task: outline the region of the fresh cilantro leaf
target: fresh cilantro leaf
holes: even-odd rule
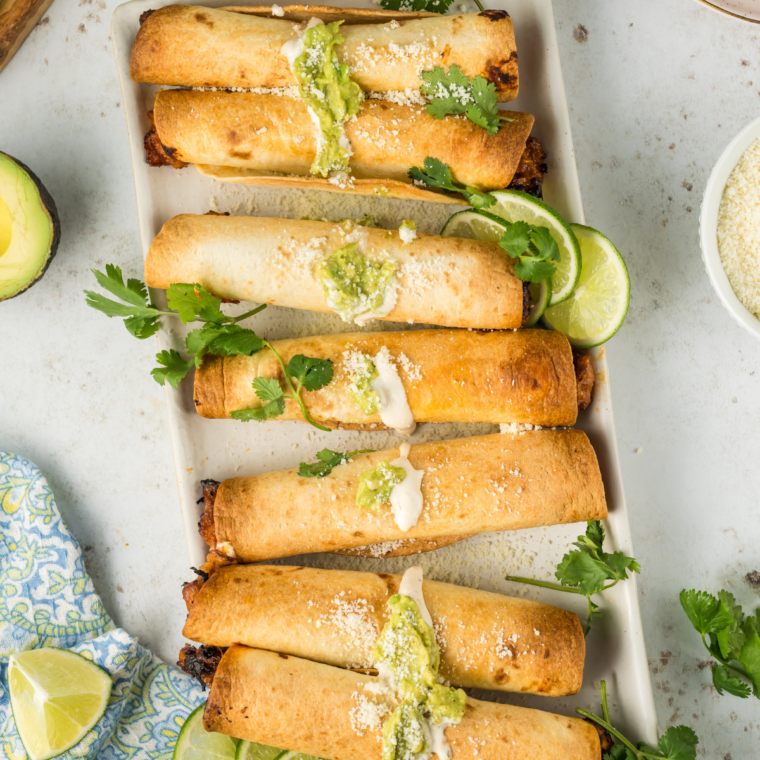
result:
[[[280,415],[284,412],[285,406],[285,400],[281,398],[269,402],[261,407],[238,410],[231,412],[230,416],[234,419],[242,421],[255,421],[262,422]]]
[[[751,693],[751,688],[726,667],[719,664],[714,664],[712,670],[713,684],[720,695],[723,695],[724,691],[741,698],[748,698]]]
[[[193,359],[184,360],[181,356],[175,349],[161,351],[156,356],[157,361],[162,366],[152,370],[151,374],[158,383],[163,386],[167,382],[176,390],[180,382],[187,374],[194,365]]]
[[[556,269],[555,265],[549,262],[536,260],[528,257],[521,257],[515,265],[515,273],[517,277],[523,281],[530,282],[539,282],[550,277],[555,273]]]
[[[479,75],[470,80],[457,65],[451,65],[447,71],[439,66],[422,73],[421,77],[424,83],[420,88],[421,92],[432,99],[425,110],[436,119],[441,119],[448,115],[464,114],[467,118],[485,129],[491,135],[496,134],[504,121],[513,121],[509,118],[500,115],[495,85]]]
[[[516,259],[515,270],[516,275],[524,281],[539,282],[552,276],[557,269],[553,262],[560,261],[560,253],[558,245],[548,228],[529,224],[522,221],[512,223],[507,223],[506,227],[499,244],[508,254],[511,258]]]
[[[308,391],[317,391],[330,383],[334,373],[332,360],[309,357],[300,354],[292,357],[286,368],[286,376],[295,379],[298,385],[297,391],[302,387]]]
[[[261,377],[258,377],[253,380],[252,384],[258,397],[263,401],[275,401],[284,398],[284,393],[278,381],[274,379]]]
[[[608,589],[620,581],[628,578],[628,572],[640,572],[639,563],[633,558],[627,557],[620,552],[609,554],[604,552],[602,547],[605,536],[604,529],[600,521],[588,521],[585,535],[580,536],[573,545],[578,548],[565,554],[557,569],[555,575],[561,584],[552,583],[514,576],[506,576],[507,580],[521,582],[562,591],[567,591],[571,588],[587,597],[589,616],[584,627],[584,635],[588,634],[593,619],[602,613],[597,612],[598,606],[591,598],[592,595]]]
[[[235,325],[225,325],[222,332],[210,345],[210,351],[216,355],[225,356],[241,355],[249,356],[261,350],[266,343],[252,330]]]
[[[684,589],[680,595],[680,601],[682,606],[693,626],[700,634],[715,633],[731,625],[733,621],[733,614],[718,599],[706,592],[693,590],[688,592]]]
[[[180,319],[186,324],[192,321],[199,320],[217,323],[223,322],[226,318],[221,309],[221,300],[210,294],[199,283],[178,283],[171,284],[167,290],[167,298],[170,308],[175,309],[179,312]]]
[[[159,314],[155,308],[131,304],[125,304],[119,303],[100,294],[95,292],[86,290],[85,292],[87,305],[103,313],[109,317],[130,317],[134,316],[142,318],[150,318]]]
[[[108,263],[105,274],[97,270],[92,270],[100,286],[114,295],[121,300],[136,306],[150,306],[146,287],[141,281],[130,278],[125,286],[121,269],[117,266]]]
[[[471,186],[462,186],[455,183],[449,166],[436,158],[426,157],[423,164],[423,169],[412,167],[407,174],[416,184],[422,184],[431,187],[461,194],[476,208],[487,208],[495,203],[496,199],[490,194],[482,192]]]
[[[597,593],[603,589],[606,582],[615,579],[615,573],[604,562],[595,559],[588,554],[580,550],[567,553],[561,561],[555,574],[563,586],[576,587],[585,595]]]
[[[760,636],[755,632],[747,640],[736,659],[741,663],[753,684],[755,696],[760,697]]]
[[[325,448],[317,453],[316,456],[319,461],[310,464],[302,461],[299,465],[298,475],[304,477],[324,477],[331,473],[332,469],[337,466],[346,463],[354,456],[365,453],[370,453],[374,450],[359,450],[347,453],[338,452]]]
[[[700,742],[695,732],[687,726],[681,725],[667,729],[658,742],[658,748],[662,752],[662,756],[668,760],[695,760],[696,756],[696,746]]]
[[[747,640],[747,635],[742,627],[744,621],[744,617],[741,606],[736,605],[733,595],[723,590],[718,593],[718,597],[722,611],[730,611],[732,615],[732,621],[727,627],[720,630],[715,634],[720,650],[720,654],[723,659],[736,659]]]
[[[446,13],[454,0],[380,0],[380,5],[385,9],[391,10],[412,11],[424,11],[442,14]]]
[[[144,317],[135,316],[125,319],[124,323],[128,331],[135,337],[142,340],[156,334],[160,328],[160,324],[157,317]]]
[[[518,257],[525,252],[530,244],[530,237],[531,225],[523,221],[519,221],[511,224],[508,224],[498,244],[512,257]]]

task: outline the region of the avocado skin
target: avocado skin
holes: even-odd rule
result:
[[[48,190],[39,178],[26,164],[7,153],[0,151],[0,155],[4,156],[17,165],[28,175],[37,188],[43,207],[50,218],[53,228],[53,238],[50,245],[45,264],[36,277],[25,286],[14,294],[1,299],[0,302],[13,298],[25,292],[43,277],[56,255],[61,236],[61,229],[60,220],[56,205]]]

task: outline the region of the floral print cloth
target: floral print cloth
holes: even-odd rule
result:
[[[6,677],[8,657],[15,652],[37,647],[56,647],[74,650],[109,671],[114,683],[107,710],[98,724],[73,748],[59,757],[63,760],[83,759],[114,760],[168,760],[172,755],[177,736],[186,716],[204,700],[200,686],[187,675],[166,665],[123,630],[115,628],[84,569],[82,553],[76,540],[65,526],[47,482],[35,464],[14,454],[0,452],[0,757],[10,760],[25,760],[26,754],[15,728],[9,700]]]

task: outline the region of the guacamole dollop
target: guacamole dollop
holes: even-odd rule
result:
[[[376,414],[379,410],[379,395],[371,388],[371,383],[379,377],[379,373],[372,359],[367,354],[363,354],[353,362],[352,374],[350,375],[348,388],[350,398],[365,414],[370,415]]]
[[[404,468],[395,466],[384,460],[378,463],[376,467],[366,471],[361,474],[357,490],[356,501],[357,505],[365,509],[376,510],[381,506],[389,503],[391,492],[394,486],[400,484],[407,477]]]
[[[319,266],[319,275],[322,281],[327,305],[341,316],[344,321],[350,322],[362,314],[375,313],[381,314],[388,288],[393,286],[397,265],[395,261],[372,261],[358,254],[358,243],[349,243],[335,251]]]
[[[424,619],[416,602],[408,596],[396,594],[389,600],[391,615],[373,648],[373,659],[391,673],[401,702],[383,727],[383,760],[408,760],[431,751],[424,720],[439,724],[445,721],[456,724],[464,715],[466,696],[463,690],[445,686],[437,682],[440,663],[440,652],[433,629]]]
[[[326,177],[333,171],[348,172],[349,147],[344,137],[343,124],[357,114],[364,96],[361,87],[350,79],[348,67],[338,61],[334,48],[345,41],[339,30],[342,20],[326,24],[318,24],[306,30],[304,38],[304,51],[293,62],[293,73],[298,83],[300,96],[318,119],[322,139],[310,172]]]

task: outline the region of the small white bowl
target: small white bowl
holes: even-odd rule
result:
[[[726,184],[732,171],[746,150],[760,135],[760,117],[741,131],[728,145],[716,163],[708,180],[700,212],[700,237],[703,261],[712,284],[723,305],[738,323],[754,336],[760,339],[760,320],[741,303],[734,292],[722,264],[718,247],[717,230],[719,207]]]

